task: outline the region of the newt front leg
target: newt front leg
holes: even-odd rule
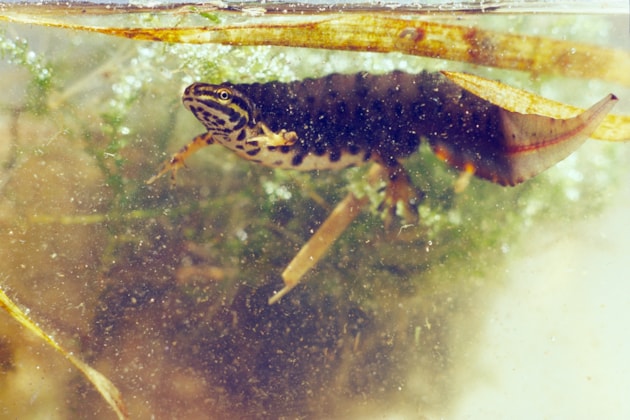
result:
[[[258,142],[264,145],[269,146],[275,147],[284,146],[289,146],[293,145],[298,138],[296,131],[287,131],[286,129],[282,129],[276,134],[263,123],[259,123],[259,126],[263,133],[262,135],[255,136],[247,139],[246,141],[249,143]]]
[[[171,171],[171,183],[173,187],[176,182],[176,174],[179,169],[186,166],[185,161],[189,156],[198,150],[214,143],[211,133],[207,132],[197,136],[190,142],[184,146],[168,160],[164,162],[158,173],[145,182],[150,185],[163,175]]]

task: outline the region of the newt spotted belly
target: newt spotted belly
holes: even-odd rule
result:
[[[439,73],[410,74],[396,71],[385,75],[359,73],[350,75],[334,74],[322,78],[284,83],[229,84],[213,85],[201,83],[191,84],[184,92],[183,103],[204,125],[207,132],[198,136],[166,162],[161,171],[147,182],[152,182],[164,173],[171,172],[173,178],[187,157],[201,147],[215,143],[223,145],[245,159],[272,167],[302,170],[337,169],[373,161],[387,167],[392,183],[401,183],[390,190],[390,201],[411,200],[414,194],[399,161],[417,150],[422,139],[426,139],[439,157],[454,167],[503,185],[514,185],[532,177],[568,156],[585,141],[616,102],[614,95],[609,95],[585,112],[573,118],[558,119],[532,114],[515,113],[493,104],[463,89]]]

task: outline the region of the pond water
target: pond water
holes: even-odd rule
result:
[[[190,158],[172,190],[167,179],[145,185],[163,161],[204,129],[180,103],[184,86],[194,81],[257,81],[301,79],[339,72],[468,70],[575,106],[588,107],[611,91],[621,98],[613,113],[630,115],[630,83],[505,71],[406,55],[274,47],[238,47],[135,41],[88,32],[3,22],[0,34],[0,133],[0,256],[0,287],[61,344],[109,378],[120,390],[132,418],[628,418],[630,407],[624,392],[630,384],[629,342],[623,331],[629,316],[627,211],[630,207],[629,144],[590,140],[575,154],[537,178],[511,189],[474,178],[462,194],[452,192],[458,174],[438,160],[425,145],[404,163],[416,185],[425,192],[418,225],[385,229],[376,207],[364,211],[299,287],[274,306],[266,301],[281,285],[280,272],[349,189],[366,189],[365,168],[307,173],[271,170],[245,161],[218,146],[207,148]],[[4,418],[114,418],[115,414],[69,362],[5,314],[0,326],[0,416]],[[482,20],[477,24],[501,31],[545,35],[562,40],[586,41],[630,52],[627,16],[514,14]],[[146,14],[123,19],[153,26],[156,17]],[[99,23],[98,15],[82,22]]]

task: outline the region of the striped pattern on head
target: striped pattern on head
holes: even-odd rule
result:
[[[213,85],[202,83],[194,83],[186,88],[182,98],[184,106],[196,116],[213,136],[223,141],[230,141],[230,135],[239,132],[247,126],[251,127],[255,125],[254,112],[254,107],[250,101],[230,85],[226,84],[218,85]]]

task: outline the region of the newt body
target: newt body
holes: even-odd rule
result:
[[[247,160],[273,167],[302,170],[335,169],[375,161],[385,166],[393,179],[403,172],[399,161],[417,150],[422,138],[426,138],[438,156],[453,166],[502,185],[514,185],[534,176],[568,156],[584,142],[616,101],[612,94],[583,114],[565,121],[542,116],[513,113],[489,102],[461,88],[438,73],[411,74],[396,71],[385,75],[358,74],[350,75],[334,74],[322,78],[284,83],[231,84],[211,85],[197,82],[185,89],[182,102],[204,125],[207,131],[177,153],[149,183],[167,171],[176,172],[185,158],[199,148],[212,143],[220,143]]]

